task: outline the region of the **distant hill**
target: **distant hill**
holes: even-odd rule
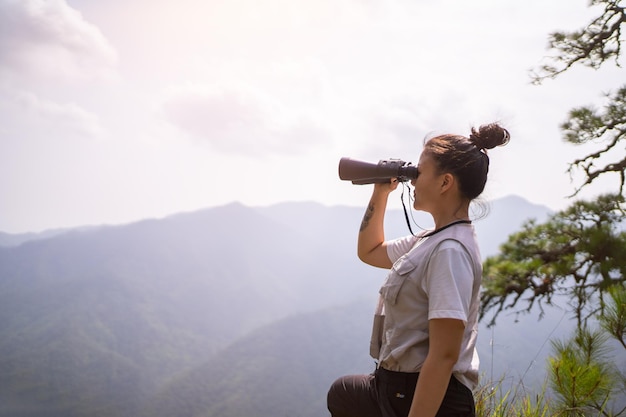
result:
[[[340,375],[372,372],[374,362],[368,355],[370,321],[372,303],[369,299],[342,306],[305,314],[297,314],[259,329],[229,346],[204,365],[183,376],[163,389],[149,404],[144,416],[158,417],[213,416],[227,417],[250,416],[288,416],[313,417],[327,414],[325,403],[326,393],[331,383]]]
[[[252,413],[254,396],[241,397],[235,386],[247,387],[250,381],[276,381],[265,386],[267,398],[280,397],[280,392],[295,392],[309,402],[301,407],[303,415],[325,414],[320,408],[328,381],[344,371],[360,369],[369,362],[365,351],[355,353],[369,336],[369,315],[384,272],[356,261],[355,239],[364,209],[349,207],[327,207],[312,203],[287,203],[269,207],[257,208],[234,204],[125,225],[75,229],[40,235],[4,236],[3,242],[14,242],[0,249],[0,416],[135,416],[157,407],[166,411],[182,395],[187,408],[222,417],[237,402],[237,409]],[[548,210],[513,197],[492,202],[490,215],[476,224],[484,254],[492,252],[525,218],[547,216]],[[388,237],[399,236],[408,232],[401,210],[387,213]],[[267,410],[268,415],[279,415],[285,410]],[[533,343],[532,337],[524,335],[526,342]],[[224,398],[228,386],[233,392]]]
[[[28,241],[39,240],[48,238],[63,234],[68,232],[73,229],[55,229],[53,230],[49,230],[37,233],[32,233],[12,234],[0,232],[0,247],[11,247],[18,246]]]

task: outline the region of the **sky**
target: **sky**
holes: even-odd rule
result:
[[[585,154],[585,149],[562,142],[559,126],[573,107],[603,104],[603,94],[619,87],[625,74],[613,64],[598,71],[579,66],[539,86],[531,84],[530,71],[549,60],[548,35],[556,30],[578,30],[601,11],[584,0],[469,1],[427,0],[0,0],[0,232],[19,233],[88,225],[120,224],[238,202],[252,207],[291,201],[312,201],[327,205],[365,206],[371,189],[337,179],[338,160],[344,156],[371,162],[393,157],[416,163],[425,138],[441,132],[468,135],[472,126],[498,121],[512,133],[509,145],[489,151],[492,169],[483,198],[489,200],[513,194],[557,210],[567,207],[575,185],[566,171],[569,162]],[[579,194],[584,198],[614,188],[614,183],[599,183]],[[394,196],[390,205],[401,204]]]

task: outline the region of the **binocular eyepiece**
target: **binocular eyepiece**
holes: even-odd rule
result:
[[[397,178],[397,180],[403,182],[412,180],[418,178],[418,171],[416,166],[401,160],[397,159],[380,160],[377,164],[365,162],[344,157],[340,159],[339,166],[339,176],[341,180],[349,180],[358,185],[389,182],[391,178]]]

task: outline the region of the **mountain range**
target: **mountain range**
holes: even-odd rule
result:
[[[24,235],[0,234],[0,416],[24,417],[79,416],[238,416],[325,416],[325,391],[335,378],[346,373],[367,373],[373,370],[373,360],[367,355],[373,307],[385,271],[361,264],[356,258],[355,240],[364,208],[340,206],[331,207],[305,202],[251,208],[238,203],[123,225],[79,228]],[[539,322],[536,316],[504,315],[492,329],[482,326],[478,344],[484,380],[504,378],[526,389],[542,384],[547,338],[567,334],[569,320],[558,309]],[[475,223],[484,257],[495,254],[500,244],[527,219],[543,220],[551,213],[549,209],[512,196],[489,202],[489,214]],[[390,210],[386,217],[387,238],[409,233],[402,210]],[[415,213],[413,228],[427,227],[429,219]]]

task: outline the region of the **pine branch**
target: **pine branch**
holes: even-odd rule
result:
[[[582,30],[570,33],[562,32],[556,32],[550,35],[549,48],[555,50],[557,54],[549,58],[556,63],[542,66],[539,72],[532,72],[532,83],[539,84],[546,79],[553,79],[568,70],[577,63],[597,70],[601,65],[610,59],[615,58],[616,65],[620,67],[619,60],[621,53],[621,25],[626,22],[626,15],[624,7],[619,6],[619,1],[608,1],[602,14],[596,18]],[[601,3],[596,1],[591,4]]]

